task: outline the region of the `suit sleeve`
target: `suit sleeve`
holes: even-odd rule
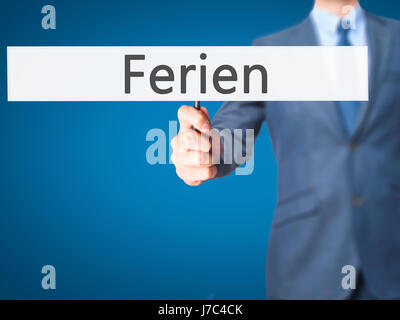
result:
[[[237,154],[252,156],[246,151],[253,150],[255,139],[260,131],[263,122],[265,118],[265,102],[258,101],[250,102],[232,102],[227,102],[221,107],[212,120],[212,127],[221,132],[221,143],[223,147],[222,149],[220,163],[216,165],[218,171],[216,178],[227,176],[238,167],[242,163],[235,161],[240,158]],[[254,129],[254,139],[249,139],[246,135],[246,129]],[[224,161],[228,153],[230,153],[231,157],[228,156],[228,161]]]

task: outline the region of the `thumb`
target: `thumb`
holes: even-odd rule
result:
[[[208,119],[209,121],[210,119],[210,118],[208,110],[204,107],[200,107],[200,110],[204,113],[205,113]]]

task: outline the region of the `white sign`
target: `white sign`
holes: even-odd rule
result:
[[[8,101],[164,101],[168,100],[181,101],[193,100],[210,101],[293,101],[368,100],[368,51],[366,46],[345,46],[341,47],[329,46],[309,46],[299,47],[291,46],[207,47],[63,47],[43,47],[7,47]]]

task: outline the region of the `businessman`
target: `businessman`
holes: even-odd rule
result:
[[[271,46],[368,45],[369,55],[369,101],[311,102],[226,102],[211,121],[206,109],[197,110],[183,105],[178,112],[180,131],[172,142],[173,152],[172,157],[178,176],[190,185],[198,185],[210,179],[226,176],[237,167],[237,163],[224,163],[202,162],[215,148],[206,133],[211,129],[254,129],[257,136],[263,122],[267,122],[278,166],[278,199],[269,242],[267,270],[267,294],[270,299],[400,299],[400,58],[400,22],[368,13],[355,0],[316,0],[312,12],[302,23],[284,31],[255,40],[254,45]],[[354,267],[356,272],[355,289],[342,287],[344,266]],[[355,25],[347,28],[344,22],[352,14]]]

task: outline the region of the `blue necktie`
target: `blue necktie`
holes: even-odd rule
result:
[[[351,135],[353,134],[357,123],[360,106],[360,101],[338,101],[338,105],[344,122],[344,124],[348,134]],[[348,36],[350,28],[345,29],[342,25],[342,21],[339,21],[339,23],[337,31],[339,36],[339,40],[337,44],[339,46],[351,46]]]

